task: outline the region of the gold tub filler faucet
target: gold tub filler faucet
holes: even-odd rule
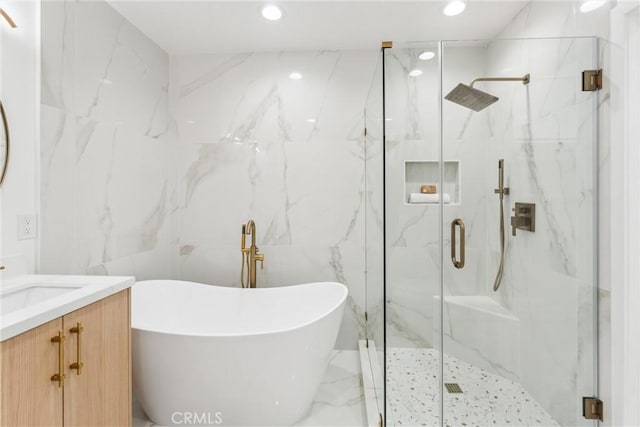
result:
[[[264,254],[258,253],[258,248],[256,245],[256,229],[254,220],[249,220],[246,224],[242,225],[241,249],[242,257],[241,280],[242,288],[256,288],[256,278],[257,262],[261,262],[261,269],[263,268]],[[246,245],[246,236],[251,234],[251,246],[247,248]],[[247,265],[248,277],[248,283],[245,283],[245,264]]]

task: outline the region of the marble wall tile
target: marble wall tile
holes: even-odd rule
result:
[[[153,138],[163,134],[167,130],[168,94],[168,57],[163,51],[105,2],[78,2],[76,8],[76,47],[75,112],[80,116],[94,119],[99,122],[125,122],[137,133]],[[83,36],[92,33],[92,37]]]
[[[257,243],[261,245],[277,243],[281,239],[290,240],[290,237],[278,235],[279,231],[284,229],[280,206],[284,204],[285,197],[283,172],[280,159],[275,147],[253,146],[246,144],[182,144],[180,148],[179,205],[179,236],[181,244],[195,244],[213,241],[220,245],[238,245],[241,227],[251,216],[257,223]]]
[[[170,240],[175,185],[170,185],[168,169],[168,102],[169,56],[104,2],[65,2],[46,2],[42,10],[42,101],[41,194],[43,233],[41,253],[42,273],[76,273],[117,271],[121,274],[134,274],[137,270],[147,277],[152,276],[144,265],[154,264],[148,259],[157,256],[158,276],[170,276],[163,269]]]
[[[41,104],[56,107],[65,111],[73,111],[75,90],[75,41],[76,1],[52,1],[41,3],[41,23],[42,27],[41,48],[42,79],[41,86]]]
[[[170,93],[172,117],[175,123],[179,157],[177,164],[177,239],[180,250],[179,273],[184,279],[235,286],[239,284],[241,261],[239,247],[241,225],[251,218],[257,225],[256,243],[265,255],[264,269],[257,273],[261,286],[277,286],[326,280],[339,281],[349,286],[350,296],[338,342],[338,348],[356,348],[358,338],[365,336],[365,214],[366,198],[364,134],[364,106],[373,75],[376,52],[341,52],[274,53],[219,55],[178,55],[172,57]],[[293,80],[287,76],[296,70],[303,79]]]
[[[76,157],[76,117],[62,110],[42,104],[40,117],[41,135],[40,153],[41,157],[41,230],[40,243],[41,271],[60,274],[78,271],[77,256],[78,246],[76,217],[73,213],[78,205],[77,194],[75,190],[77,178],[75,165]]]
[[[86,270],[86,274],[127,276],[134,275],[137,281],[147,280],[170,279],[178,279],[171,268],[175,258],[172,246],[164,246],[150,251],[136,253],[130,256],[123,257],[101,264],[91,266]]]
[[[277,54],[265,53],[222,55],[178,55],[173,57],[172,66],[174,113],[181,141],[192,143],[272,141],[277,138],[283,141],[316,141],[357,139],[362,132],[361,123],[365,100],[376,58],[375,52],[348,52],[319,51],[319,52]],[[288,77],[291,72],[299,72],[303,77],[297,81]],[[218,97],[221,102],[212,102],[211,95]]]

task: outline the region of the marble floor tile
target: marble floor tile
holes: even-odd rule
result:
[[[519,384],[449,356],[444,356],[444,369],[445,383],[458,383],[463,393],[444,393],[444,426],[558,426],[558,424]],[[440,356],[438,351],[431,349],[417,348],[389,348],[387,354],[387,426],[438,426],[440,421],[439,409],[440,403],[439,383],[440,367]]]
[[[295,426],[347,426],[360,427],[365,425],[365,414],[364,395],[362,385],[359,352],[355,350],[334,350],[324,377],[312,405],[310,413]],[[148,420],[140,407],[134,403],[133,412],[133,427],[161,427]]]

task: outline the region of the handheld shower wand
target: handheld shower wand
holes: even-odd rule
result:
[[[498,163],[498,188],[493,191],[499,195],[500,205],[500,250],[501,248],[500,262],[496,277],[493,286],[493,291],[495,292],[499,289],[503,275],[505,252],[505,234],[504,211],[504,195],[509,195],[509,188],[504,188],[504,159],[500,159]]]
[[[244,271],[245,273],[245,263],[248,267],[248,250],[246,247],[246,225],[244,224],[242,225],[241,244],[241,253],[242,257],[241,274],[241,287],[243,288],[248,287],[248,283],[245,285]]]

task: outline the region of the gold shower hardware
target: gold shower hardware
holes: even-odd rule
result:
[[[70,364],[69,369],[77,369],[77,375],[80,375],[82,369],[84,364],[81,360],[81,339],[82,333],[84,329],[83,325],[79,322],[77,322],[75,327],[69,328],[69,332],[73,334],[77,334],[76,360],[76,362]]]
[[[444,383],[445,387],[448,393],[463,393],[463,392],[459,384],[457,383]]]
[[[2,103],[0,100],[0,114],[2,119],[5,137],[5,148],[4,163],[0,172],[0,188],[4,181],[8,167],[10,159],[10,136],[8,122],[4,108]]]
[[[494,280],[493,291],[497,292],[500,286],[504,271],[505,251],[505,234],[504,211],[504,196],[509,194],[509,188],[504,186],[504,159],[499,159],[498,166],[498,188],[494,190],[494,193],[499,195],[499,205],[500,209],[499,214],[500,221],[499,219],[500,228],[499,232],[500,244],[500,251],[501,249],[499,266]]]
[[[257,262],[261,262],[261,269],[263,269],[264,254],[258,253],[259,249],[256,245],[256,229],[254,220],[249,220],[246,224],[242,226],[241,249],[242,256],[241,279],[241,284],[243,288],[245,287],[256,288],[256,278]],[[247,264],[248,276],[249,281],[245,284],[244,275],[245,262]],[[247,248],[246,245],[246,236],[247,234],[251,235],[251,246]]]
[[[51,340],[52,343],[58,343],[58,373],[51,376],[51,381],[57,381],[60,388],[64,387],[64,381],[65,377],[64,368],[64,344],[65,340],[64,331],[60,330],[57,336],[52,337]]]
[[[515,215],[511,217],[512,236],[516,236],[516,229],[524,230],[532,232],[535,232],[535,204],[531,203],[524,203],[516,202],[513,210]]]
[[[0,8],[0,15],[7,21],[11,28],[17,28],[17,26],[13,20],[4,9]]]
[[[528,73],[521,77],[484,77],[476,78],[471,82],[469,86],[472,87],[476,82],[483,81],[520,81],[525,85],[530,82],[530,74]]]
[[[597,70],[584,70],[582,73],[582,91],[594,91],[602,89],[602,85],[603,77],[602,69]]]
[[[485,81],[519,81],[526,85],[530,82],[530,74],[526,74],[522,77],[482,77],[476,78],[468,85],[460,83],[445,96],[445,99],[477,112],[481,111],[499,100],[499,98],[486,92],[474,88],[473,86],[476,82]]]
[[[586,419],[597,419],[601,421],[603,420],[603,402],[596,397],[583,397],[583,417]]]
[[[463,268],[465,264],[465,226],[463,221],[459,218],[456,219],[451,222],[451,259],[454,266],[459,269]],[[458,226],[460,230],[460,261],[456,257],[456,226]]]

